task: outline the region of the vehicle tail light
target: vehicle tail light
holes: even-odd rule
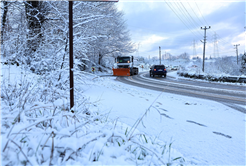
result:
[[[163,70],[166,71],[166,69]]]
[[[153,70],[156,71],[156,69]]]

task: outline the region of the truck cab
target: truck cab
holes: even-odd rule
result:
[[[131,59],[131,56],[121,56],[123,57],[118,57],[116,58],[117,68],[130,68],[132,66],[133,58],[133,56]]]
[[[133,58],[134,60],[133,56],[118,56],[115,60],[117,64],[117,68],[115,69],[113,69],[113,75],[118,76],[124,76],[137,75],[138,73],[138,69],[137,67],[133,67],[134,63],[133,65]]]

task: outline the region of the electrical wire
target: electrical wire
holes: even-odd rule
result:
[[[183,7],[188,14],[189,16],[195,23],[199,25],[193,18],[185,7],[182,2],[180,2]],[[195,3],[202,17],[206,23],[207,23],[206,19],[205,19],[200,10],[196,2]],[[202,24],[202,22],[196,14],[194,10],[191,6],[189,2],[188,3],[189,5],[195,15],[196,15],[198,19]],[[228,42],[222,39],[217,39],[217,41],[220,41],[218,42],[228,44]],[[208,34],[212,36],[210,31],[208,31]],[[213,32],[217,33],[214,31],[213,31]]]
[[[181,7],[183,6],[181,6],[177,3],[175,2],[171,2],[176,6],[177,10],[175,8],[173,9],[177,12],[175,13],[179,13],[180,11],[180,17],[184,19],[186,23],[192,27],[192,25],[196,27],[196,25],[191,21],[193,20],[188,17],[187,16],[185,10]],[[194,31],[200,36],[199,39],[202,35],[201,32],[196,30],[192,30]],[[195,28],[190,28],[193,29],[197,29]]]
[[[209,25],[208,23],[201,12],[201,11],[196,2],[195,1],[195,5],[196,5],[199,12],[206,24]],[[220,39],[221,42],[228,43],[228,42],[222,39]],[[208,33],[212,36],[209,31]],[[212,32],[217,33],[215,31]]]
[[[196,2],[194,1],[202,17],[206,23],[208,25],[209,25],[203,16]]]
[[[180,20],[189,30],[193,35],[197,37],[197,36],[186,24],[179,16],[168,3],[166,0],[164,0],[165,2],[168,6]],[[198,35],[198,37],[199,37],[199,36]]]
[[[191,19],[192,20],[197,24],[199,25],[193,18],[185,7],[182,2],[180,2],[183,7],[188,14]],[[195,23],[194,25],[196,26]]]
[[[202,26],[203,24],[203,23],[197,15],[194,10],[191,6],[188,0],[187,2],[188,4],[192,10],[194,14],[200,22],[201,24]]]
[[[168,3],[167,0],[164,0],[164,1],[172,11],[186,27],[196,38],[202,38],[200,37],[204,35],[201,34],[201,31],[195,30],[191,27],[194,26],[196,27],[196,23],[198,25],[200,24],[192,17],[191,13],[189,13],[185,6],[182,2],[177,2],[179,3],[174,2]],[[196,16],[200,23],[203,24],[203,22],[197,15],[194,10],[191,6],[189,2],[188,3],[192,11]],[[201,11],[198,6],[196,2],[195,1],[195,5],[196,5],[199,12],[203,19],[206,22],[207,26],[208,24],[206,20],[202,14]],[[215,39],[221,43],[229,43],[222,39]],[[218,52],[222,54],[224,53],[234,52],[236,51],[228,51],[226,52]],[[157,32],[154,30],[146,28],[140,28],[142,29],[146,29]],[[214,42],[214,41],[211,42],[211,39],[207,39],[207,43],[208,42],[210,41],[211,43]],[[207,34],[208,34],[212,36],[210,31],[209,30]],[[219,49],[221,49],[219,45],[217,45]],[[211,54],[211,52],[210,52],[206,54]],[[208,47],[212,47],[210,46],[208,45]],[[133,27],[135,26],[130,26]],[[216,33],[215,30],[214,32]],[[182,41],[181,43],[183,43]]]

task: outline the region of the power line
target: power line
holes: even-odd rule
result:
[[[193,29],[189,27],[189,23],[196,26],[193,22],[194,22],[199,25],[194,19],[191,15],[187,10],[183,4],[181,2],[181,5],[180,5],[176,3],[171,4],[173,3],[168,4],[165,0],[166,3],[169,7],[174,13],[181,21],[190,31],[191,32],[192,32],[194,36],[199,37],[194,33],[198,33],[200,37],[201,33],[201,32],[194,31]],[[217,39],[218,41],[227,43],[229,43],[222,40],[224,39]],[[203,16],[199,8],[198,9],[205,21],[206,22],[207,22]],[[191,8],[193,12],[194,14],[195,12],[191,6],[190,3],[189,5]],[[149,29],[147,30],[155,31],[157,30]],[[202,22],[199,18],[197,19],[201,22]],[[176,7],[176,8],[172,5],[174,4]],[[178,13],[176,9],[178,9],[179,12]],[[188,13],[189,17],[188,17],[186,13],[187,13]],[[137,27],[135,26],[130,26],[133,27]],[[148,29],[146,28],[141,28],[144,29]],[[195,15],[198,17],[196,13]],[[183,8],[181,6],[182,4]],[[186,24],[187,22],[188,24],[188,25]],[[210,32],[207,33],[210,34]],[[190,17],[191,19],[188,18]],[[211,40],[206,40],[209,41]],[[185,11],[186,9],[186,12]]]
[[[165,2],[172,11],[186,27],[195,37],[199,37],[200,39],[201,32],[200,32],[193,30],[192,25],[195,26],[193,25],[200,24],[193,18],[191,13],[189,13],[184,4],[180,2],[181,3],[168,3],[168,1],[164,0]],[[206,19],[205,19],[200,10],[196,2],[195,1],[195,6],[196,4],[198,11],[199,9],[200,14],[205,22],[207,23]],[[200,19],[199,18],[189,3],[188,3],[191,8],[193,12],[201,23],[202,23],[202,20]],[[218,41],[224,43],[228,43],[228,42],[222,39],[220,39],[216,38],[217,42],[218,42]],[[219,50],[220,46],[218,46],[218,43],[216,45],[216,49]],[[212,34],[209,32],[208,30],[208,34]],[[211,41],[209,40],[205,39],[208,41]],[[216,33],[215,30],[214,32]],[[145,29],[147,29],[146,27]],[[155,31],[154,29],[153,31]],[[197,35],[198,34],[200,35]],[[215,54],[215,51],[214,52]]]
[[[186,24],[179,16],[168,3],[166,0],[164,0],[165,2],[168,6],[180,20],[189,30],[193,35],[197,37],[196,33],[195,35],[194,32],[191,30],[190,29]]]
[[[189,17],[186,16],[185,11],[179,3],[180,2],[173,2],[177,7],[179,10],[180,11],[182,12],[181,18],[183,15],[187,20],[188,22],[189,20],[190,25],[193,24],[194,25],[192,21]]]
[[[202,17],[206,23],[208,25],[209,25],[203,16],[196,2],[194,1]]]
[[[201,24],[202,26],[204,24],[197,15],[191,6],[189,2],[188,3],[188,4],[192,10],[196,17],[197,17]]]
[[[200,14],[207,25],[210,25],[208,23],[201,12],[201,11],[198,6],[196,2],[195,3]],[[228,42],[223,40],[223,39],[218,40],[225,43],[229,43]],[[202,23],[198,16],[195,14],[200,22]],[[193,9],[190,4],[189,5],[193,11],[195,13]],[[212,36],[211,32],[208,32],[208,34]],[[217,33],[215,31],[212,32]],[[189,2],[188,1],[188,3],[189,3]]]
[[[196,23],[199,27],[199,24],[191,15],[183,4],[184,3],[180,2],[181,5],[177,4],[179,3],[173,3],[178,7],[176,8],[181,9],[178,11],[181,11],[183,16],[187,19],[185,20],[188,20],[189,23],[195,26],[196,26]],[[219,41],[225,43],[229,43],[227,42],[222,39],[218,39]],[[204,19],[205,22],[207,23],[207,22],[203,16],[199,8],[198,9],[200,13]],[[202,23],[202,22],[197,15],[198,14],[195,14],[200,22]],[[194,14],[195,12],[189,3],[189,5],[192,10]],[[208,32],[208,34],[212,36],[211,32]],[[199,34],[200,35],[201,35],[200,31]],[[197,4],[196,5],[197,7]]]
[[[193,18],[190,14],[185,7],[182,2],[180,2],[183,7],[188,14],[191,19],[192,20],[197,24],[199,25]],[[196,26],[195,23],[194,25]],[[199,33],[201,34],[200,31]]]
[[[203,19],[208,26],[208,23],[201,12],[196,2],[195,3]],[[228,42],[222,39],[219,39],[219,41],[226,43],[228,43]],[[210,33],[208,34],[212,36],[212,34],[210,34],[213,32],[207,32]],[[213,31],[215,33],[217,32]]]
[[[186,17],[187,20],[189,20],[189,22],[196,26],[197,23],[198,25],[200,24],[196,21],[195,20],[191,15],[183,4],[183,3],[180,2],[181,5],[178,4],[177,6],[177,3],[174,3],[182,13],[184,17]],[[190,3],[189,5],[191,8],[193,12],[194,14],[195,12],[191,6]],[[188,14],[190,18],[191,19],[187,19],[187,14],[185,13],[189,13]],[[202,22],[198,17],[198,19],[202,24]],[[204,17],[203,17],[205,21],[206,22],[207,22]],[[219,41],[223,42],[225,41],[221,40]],[[200,9],[198,8],[200,12],[201,13]],[[195,15],[197,16],[196,13]],[[181,6],[182,4],[182,8]]]
[[[182,6],[185,10],[185,11],[180,7],[181,10],[185,12],[182,12],[184,16],[188,17],[187,16],[188,13],[189,17],[190,17],[189,21],[193,23],[193,25],[197,26],[195,25],[198,24],[198,25],[200,24],[196,21],[195,20],[191,15],[183,4],[184,3],[180,2]],[[204,19],[205,22],[207,22],[203,16],[199,8],[197,9],[199,10],[201,14]],[[193,12],[195,13],[195,12],[189,3],[188,3]],[[225,43],[229,43],[222,40],[224,39],[219,40],[221,39],[218,40]],[[198,18],[200,17],[197,17],[200,22],[202,23],[202,21]],[[212,36],[210,32],[207,33]],[[197,3],[196,5],[198,6]],[[197,16],[196,13],[195,15]],[[216,33],[215,30],[214,32]],[[187,14],[185,14],[186,12]]]
[[[192,22],[192,18],[191,20],[186,14],[186,11],[183,9],[181,5],[178,5],[180,4],[175,2],[172,4],[176,4],[174,5],[176,6],[178,11],[181,13],[180,16],[182,18],[184,18],[185,22],[188,22],[186,23],[192,27],[192,25],[196,27],[198,27]],[[202,37],[202,35],[199,31],[195,30],[196,33],[200,36],[201,35]],[[175,8],[174,9],[175,11]]]

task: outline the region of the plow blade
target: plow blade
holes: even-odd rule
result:
[[[114,69],[113,67],[113,75],[116,76],[130,76],[130,69],[128,68],[124,68]]]

